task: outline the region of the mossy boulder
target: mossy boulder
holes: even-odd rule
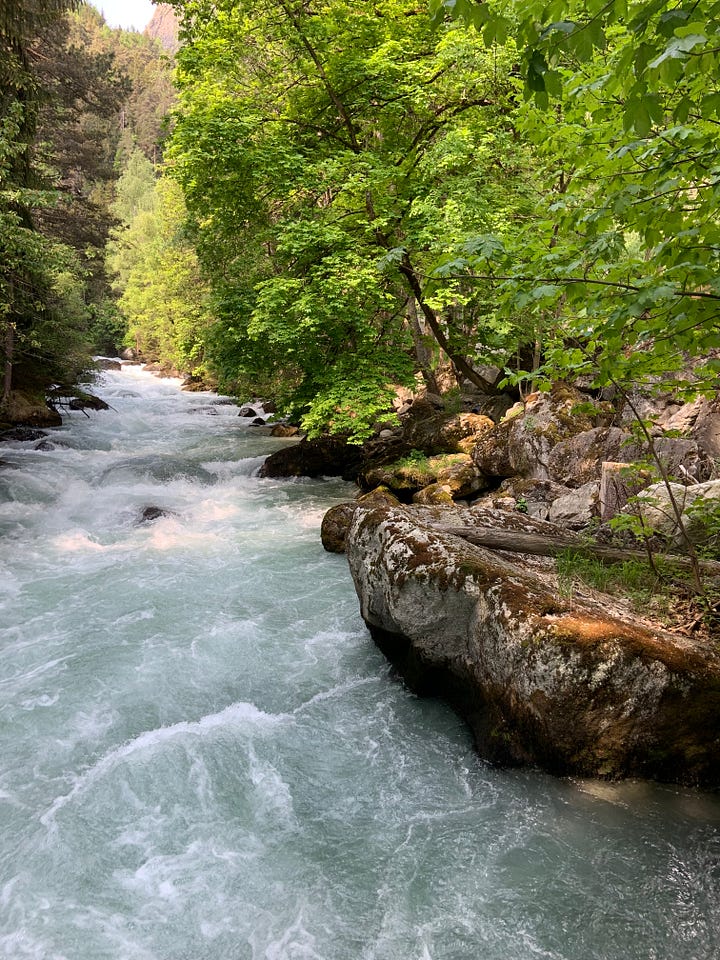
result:
[[[447,502],[473,495],[486,487],[487,482],[467,454],[457,453],[426,457],[415,450],[413,455],[391,464],[369,469],[361,474],[360,481],[365,489],[383,486],[408,500],[420,496],[420,502],[439,502],[433,498],[440,494],[440,502]],[[425,497],[420,495],[427,490]]]
[[[472,457],[479,471],[489,477],[503,477],[522,476],[543,480],[550,479],[550,453],[558,443],[593,427],[592,420],[586,411],[588,400],[578,392],[562,384],[549,392],[530,395],[526,400],[522,411],[518,408],[511,409],[503,420],[473,446]]]
[[[590,598],[560,597],[544,564],[472,546],[466,540],[428,528],[428,508],[367,506],[357,506],[347,540],[347,554],[363,617],[377,643],[418,694],[442,696],[467,719],[481,755],[498,764],[536,764],[557,775],[612,778],[644,777],[714,788],[720,787],[720,652],[715,644],[705,644],[641,623]],[[452,522],[472,523],[475,510],[456,511]],[[521,516],[496,513],[497,522],[523,523]],[[539,521],[528,521],[536,531]]]
[[[62,426],[62,418],[58,412],[49,406],[43,394],[17,390],[12,390],[7,402],[0,412],[0,421],[8,426],[49,427]]]

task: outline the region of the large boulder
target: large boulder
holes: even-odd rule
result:
[[[564,485],[573,486],[600,479],[602,463],[608,461],[628,461],[624,449],[630,437],[626,431],[613,427],[595,427],[581,432],[557,443],[550,452],[548,458],[548,475],[556,482]]]
[[[6,404],[0,413],[0,420],[8,424],[18,426],[22,425],[37,428],[62,426],[62,419],[59,413],[48,405],[44,395],[30,393],[25,391],[12,390]]]
[[[656,483],[642,490],[631,505],[625,508],[625,512],[639,513],[645,524],[651,531],[662,534],[676,546],[682,548],[685,538],[680,530],[676,511],[671,499],[671,494],[680,513],[686,536],[695,544],[702,544],[712,532],[702,517],[703,511],[715,511],[717,515],[716,522],[720,522],[720,480],[714,480],[688,486],[676,483]]]
[[[709,400],[702,398],[696,402],[694,411],[695,415],[688,432],[691,438],[695,440],[704,454],[710,458],[720,459],[720,399]]]
[[[260,471],[260,476],[271,478],[299,476],[317,477],[322,476],[339,476],[351,481],[355,479],[364,462],[362,447],[355,445],[351,445],[338,438],[330,437],[321,437],[313,440],[305,438],[270,455],[265,461]]]
[[[427,401],[416,401],[406,421],[403,422],[403,433],[405,441],[412,448],[420,450],[430,456],[450,452],[468,453],[481,437],[489,433],[494,427],[494,422],[483,414],[467,413],[448,414],[442,411],[438,411]]]
[[[102,357],[96,357],[94,362],[97,369],[109,371],[120,371],[122,368],[122,363],[118,360],[112,358]]]
[[[587,397],[561,383],[547,393],[540,393],[529,396],[523,405],[510,410],[505,419],[475,444],[472,454],[474,461],[480,472],[489,477],[506,477],[521,476],[544,480],[551,479],[550,453],[558,443],[581,432],[592,429],[593,425],[585,410]]]
[[[715,645],[705,646],[612,612],[591,599],[562,598],[537,561],[527,562],[471,545],[465,540],[428,528],[428,508],[357,507],[347,541],[347,554],[364,618],[378,644],[419,694],[441,695],[467,719],[481,755],[492,761],[511,764],[537,764],[556,774],[612,778],[636,776],[714,787],[720,786],[720,652]],[[452,523],[473,523],[475,510],[455,511]],[[512,515],[514,525],[524,521],[518,514]]]
[[[485,415],[468,412],[462,413],[448,413],[431,398],[421,397],[401,409],[400,424],[390,431],[388,422],[378,438],[368,441],[364,446],[364,454],[367,465],[386,464],[405,456],[414,451],[430,456],[455,452],[469,453],[482,436],[490,432],[494,426],[493,421]]]
[[[285,423],[277,423],[272,426],[269,434],[273,437],[289,438],[294,437],[299,437],[300,431],[297,426]]]
[[[400,495],[413,496],[430,487],[442,488],[451,500],[471,496],[486,486],[485,478],[479,472],[468,455],[459,453],[428,457],[418,456],[407,458],[393,464],[371,468],[363,473],[359,479],[361,486],[367,490],[381,485],[386,487]]]

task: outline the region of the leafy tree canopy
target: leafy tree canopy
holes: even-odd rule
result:
[[[511,218],[521,217],[528,204],[523,177],[527,160],[508,120],[516,85],[508,75],[512,57],[487,51],[482,40],[459,28],[436,33],[426,12],[407,0],[383,0],[371,6],[358,0],[342,0],[302,5],[285,0],[178,3],[183,15],[183,45],[178,60],[180,103],[170,155],[171,173],[183,185],[203,266],[211,279],[219,317],[232,336],[219,336],[221,366],[273,375],[289,409],[303,413],[306,428],[348,431],[359,440],[387,407],[391,382],[411,383],[418,368],[429,374],[421,348],[441,349],[466,376],[484,382],[472,362],[478,340],[493,323],[484,299],[453,278],[427,280],[429,267],[452,246],[482,230],[504,233]]]
[[[688,358],[706,358],[706,365],[694,371],[694,389],[713,388],[718,369],[720,284],[718,205],[720,4],[714,2],[670,3],[663,0],[648,2],[517,2],[477,4],[468,0],[429,0],[438,26],[446,13],[472,24],[490,44],[514,44],[522,52],[525,99],[519,123],[545,167],[546,187],[532,230],[518,232],[511,243],[466,246],[455,266],[493,283],[504,313],[530,308],[543,328],[552,371],[594,371],[600,383],[665,378],[674,371],[681,383]]]

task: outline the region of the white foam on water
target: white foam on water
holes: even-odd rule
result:
[[[283,722],[283,718],[267,714],[250,703],[236,703],[217,713],[205,716],[194,722],[184,721],[165,727],[144,732],[133,739],[115,748],[97,761],[77,778],[70,792],[55,799],[50,808],[38,818],[45,827],[52,828],[59,811],[83,794],[98,781],[133,756],[158,749],[178,737],[191,736],[206,736],[219,729],[261,729]]]
[[[66,663],[71,657],[67,656],[47,661],[26,672],[12,675],[4,678],[0,680],[0,687],[9,686],[15,689],[19,689],[35,681],[39,678],[49,675],[55,676],[61,671],[65,669]]]
[[[23,930],[11,932],[7,934],[0,934],[0,956],[10,960],[75,960],[72,956],[64,952],[57,952],[51,943],[34,937]]]
[[[258,936],[253,937],[253,960],[326,960],[327,955],[319,952],[316,937],[306,927],[302,909],[289,926],[278,936],[268,943]]]
[[[373,677],[358,677],[356,678],[351,678],[327,690],[322,690],[315,694],[307,701],[301,704],[292,711],[295,716],[303,713],[317,704],[343,697],[350,692],[366,686],[374,686],[381,682],[379,678]]]
[[[1,474],[19,500],[0,503],[3,575],[0,579],[0,803],[0,878],[0,955],[6,960],[359,960],[630,960],[715,960],[720,955],[718,798],[669,788],[571,784],[528,772],[494,770],[479,761],[459,720],[438,703],[417,700],[397,681],[365,631],[344,560],[324,554],[317,538],[324,508],[353,496],[353,487],[338,481],[257,479],[262,454],[285,444],[252,432],[231,407],[205,416],[213,395],[192,396],[136,367],[105,374],[97,389],[115,409],[87,416],[74,412],[52,438],[67,445],[43,453],[17,445],[6,454],[18,468]],[[150,523],[138,523],[148,505],[172,512]]]

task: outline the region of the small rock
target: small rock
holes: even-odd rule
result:
[[[287,424],[278,423],[273,426],[270,433],[271,437],[296,437],[300,432],[298,427]]]
[[[118,371],[122,369],[121,361],[108,358],[100,357],[95,359],[95,364],[98,369],[103,370],[114,370]]]
[[[175,515],[172,512],[156,506],[147,506],[142,512],[139,522],[141,524],[151,523],[163,517]]]
[[[445,483],[433,483],[422,489],[413,495],[412,499],[413,503],[424,505],[454,505],[454,500],[449,485]]]
[[[29,427],[18,426],[0,433],[0,441],[12,441],[27,442],[40,440],[48,435],[42,430]]]

